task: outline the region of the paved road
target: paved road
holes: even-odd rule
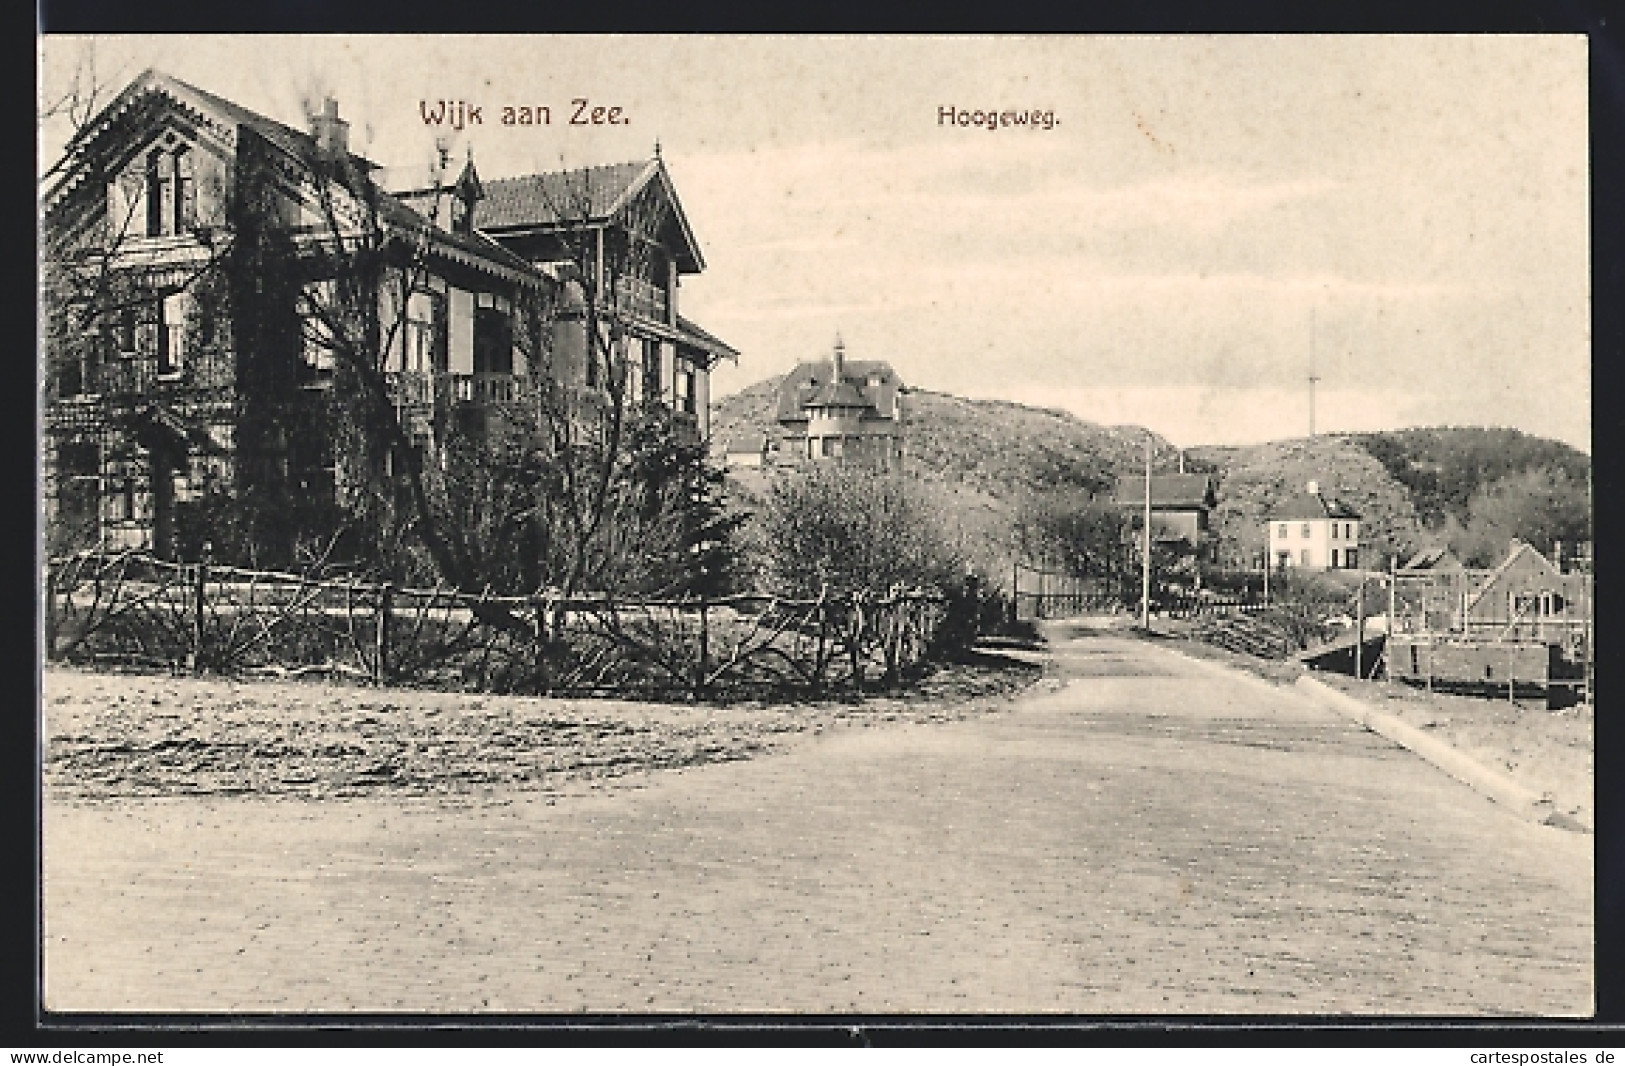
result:
[[[134,803],[119,811],[61,806],[47,812],[48,1004],[59,1009],[930,1012],[1586,1014],[1592,1009],[1591,838],[1521,822],[1404,751],[1285,691],[1131,641],[1097,634],[1057,645],[1064,689],[1036,694],[977,721],[830,732],[777,756],[645,778],[646,787],[562,799],[516,796],[512,802],[175,800]]]

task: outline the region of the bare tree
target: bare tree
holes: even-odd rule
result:
[[[628,302],[649,280],[654,244],[665,210],[654,196],[633,202],[610,233],[594,217],[591,171],[566,173],[552,210],[560,221],[552,284],[523,290],[513,304],[511,342],[528,367],[529,391],[501,405],[500,416],[471,431],[450,414],[457,396],[403,396],[403,390],[434,386],[389,372],[388,357],[407,327],[407,302],[427,283],[437,232],[453,221],[438,214],[456,203],[440,182],[423,197],[431,206],[426,216],[403,210],[346,160],[333,160],[307,175],[320,221],[295,252],[309,281],[300,292],[305,337],[333,359],[333,401],[340,452],[349,457],[351,508],[370,517],[369,537],[398,544],[421,543],[437,577],[462,591],[548,591],[556,595],[669,593],[720,570],[730,524],[716,501],[720,480],[706,469],[700,442],[684,442],[640,375],[644,369],[628,352],[635,317]],[[571,381],[556,341],[560,328],[573,336],[586,363],[585,382]],[[415,421],[408,409],[413,399],[427,400],[432,413]]]

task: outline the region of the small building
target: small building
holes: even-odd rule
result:
[[[1216,504],[1216,492],[1212,478],[1205,474],[1182,474],[1153,474],[1150,479],[1152,538],[1159,543],[1185,542],[1195,548],[1202,548],[1209,543],[1210,516]],[[1119,479],[1113,498],[1115,503],[1135,518],[1135,529],[1145,506],[1146,480],[1143,476],[1126,476]]]
[[[1309,481],[1304,492],[1292,495],[1272,508],[1268,518],[1269,558],[1276,569],[1296,568],[1313,570],[1358,569],[1359,563],[1360,515],[1344,503],[1321,493],[1318,482]]]
[[[846,360],[843,342],[837,337],[830,361],[801,363],[780,384],[777,411],[781,453],[790,462],[834,461],[877,469],[900,469],[905,455],[901,396],[905,388],[894,370],[884,361]]]
[[[1489,633],[1502,638],[1520,637],[1542,641],[1561,641],[1570,629],[1587,621],[1590,607],[1590,576],[1579,572],[1563,573],[1531,544],[1514,539],[1503,562],[1483,576],[1466,595],[1462,610],[1463,628],[1469,633]]]
[[[1593,600],[1592,575],[1577,571],[1564,572],[1532,546],[1514,539],[1504,560],[1492,570],[1414,568],[1408,565],[1397,572],[1399,609],[1386,660],[1392,677],[1421,683],[1496,689],[1514,695],[1523,687],[1584,689],[1592,660],[1591,612]]]

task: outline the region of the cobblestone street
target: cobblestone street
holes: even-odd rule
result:
[[[1592,1008],[1592,836],[1524,823],[1416,757],[1301,697],[1125,638],[1088,634],[1055,646],[1063,688],[1041,687],[995,713],[958,721],[832,729],[758,758],[630,777],[561,797],[519,793],[453,798],[150,798],[109,805],[50,802],[45,814],[47,1006],[58,1010],[674,1012],[1589,1014]]]

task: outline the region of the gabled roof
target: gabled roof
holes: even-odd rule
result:
[[[514,227],[549,226],[607,220],[635,185],[640,187],[655,164],[632,162],[564,171],[539,173],[489,181],[484,186],[486,198],[477,209],[475,221],[480,228],[496,230]]]
[[[1216,503],[1212,478],[1205,474],[1153,474],[1151,478],[1151,502],[1154,510],[1192,510],[1212,508]],[[1135,505],[1143,507],[1145,496],[1145,477],[1132,475],[1119,478],[1114,495],[1115,502],[1123,506]]]
[[[1302,490],[1277,503],[1269,512],[1268,521],[1308,521],[1326,519],[1345,519],[1358,520],[1361,516],[1351,508],[1337,499]]]
[[[474,226],[503,236],[533,230],[549,231],[585,225],[610,223],[638,195],[653,184],[668,202],[681,239],[674,251],[680,273],[696,273],[704,269],[704,260],[663,161],[657,158],[644,162],[632,162],[534,174],[484,182],[485,199],[475,209]]]
[[[1496,567],[1487,574],[1469,598],[1466,607],[1470,611],[1490,592],[1519,560],[1532,556],[1537,560],[1541,568],[1556,576],[1558,572],[1547,558],[1531,545],[1516,538],[1512,543],[1507,557]]]
[[[70,140],[64,151],[64,159],[69,158],[105,134],[111,126],[153,94],[163,95],[178,105],[223,127],[246,127],[289,154],[302,159],[313,158],[317,147],[310,134],[263,115],[167,74],[149,68],[140,74]],[[377,170],[377,164],[351,152],[351,162],[364,171]],[[66,175],[63,183],[52,190],[48,197],[54,197],[60,188],[71,182],[73,175]]]

